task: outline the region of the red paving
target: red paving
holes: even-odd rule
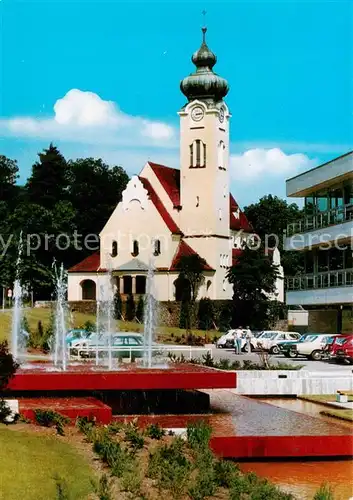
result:
[[[70,367],[66,372],[53,371],[38,369],[19,370],[9,384],[8,389],[12,391],[74,391],[115,390],[151,390],[186,389],[236,388],[236,373],[223,371],[211,368],[196,365],[180,364],[172,364],[165,369],[155,368],[151,369],[137,368],[129,365],[118,371],[98,370],[87,367]]]

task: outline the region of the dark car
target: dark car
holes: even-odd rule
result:
[[[283,342],[279,344],[280,353],[289,358],[295,358],[299,355],[298,354],[296,350],[292,349],[293,345],[305,341],[307,337],[314,335],[320,335],[317,333],[306,333],[301,336],[299,340],[295,341],[296,340],[292,341]]]

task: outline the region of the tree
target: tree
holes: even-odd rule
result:
[[[19,193],[20,189],[16,184],[16,180],[18,179],[18,168],[16,160],[12,160],[3,155],[0,155],[0,201],[6,203],[11,207],[16,201],[16,197]]]
[[[179,324],[179,328],[189,330],[191,327],[190,303],[188,300],[187,300],[182,300],[181,303],[180,313]]]
[[[203,272],[206,265],[206,261],[197,254],[192,254],[180,257],[179,261],[176,267],[179,271],[179,279],[185,280],[189,283],[191,290],[191,302],[195,302],[197,298],[198,293],[200,286],[204,283],[205,279]]]
[[[135,318],[135,303],[134,298],[132,294],[129,294],[126,303],[126,320],[129,321],[133,321]]]
[[[263,328],[265,323],[267,323],[269,314],[269,305],[276,290],[276,280],[280,277],[278,267],[273,264],[271,257],[265,255],[264,250],[245,245],[235,264],[228,270],[227,279],[233,286],[234,319],[238,325],[240,324]]]
[[[4,341],[0,343],[0,393],[5,390],[9,382],[14,375],[19,366],[19,365],[14,359],[12,355],[9,350],[7,342]]]
[[[48,148],[38,155],[40,160],[34,164],[32,168],[32,176],[27,180],[26,189],[29,203],[38,203],[47,209],[51,209],[60,201],[67,199],[68,177],[68,170],[67,163],[64,157],[55,146],[51,143]]]
[[[105,224],[113,211],[122,198],[122,193],[126,186],[129,178],[124,169],[120,166],[109,167],[102,159],[86,158],[82,158],[68,162],[69,174],[69,182],[68,195],[76,213],[75,223],[79,233],[84,236],[88,234],[99,234]]]
[[[141,322],[143,322],[144,318],[144,300],[145,300],[143,295],[140,295],[139,298],[136,310],[136,318]]]
[[[198,314],[198,328],[204,330],[208,330],[212,329],[213,324],[214,320],[214,315],[213,304],[210,298],[201,298],[199,303]]]
[[[122,300],[121,295],[119,290],[116,290],[115,294],[114,295],[114,315],[115,319],[120,320],[122,319]]]
[[[256,203],[244,208],[244,212],[249,221],[260,238],[263,244],[265,243],[265,238],[267,238],[269,247],[272,248],[276,245],[276,239],[273,235],[277,236],[278,247],[281,253],[281,260],[285,275],[294,275],[302,271],[303,267],[302,259],[303,255],[299,252],[284,251],[283,244],[285,233],[288,224],[299,220],[304,217],[304,212],[294,203],[289,204],[287,201],[272,195],[268,195],[263,197]]]

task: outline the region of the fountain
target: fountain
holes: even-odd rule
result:
[[[67,367],[67,348],[66,344],[67,324],[67,320],[68,312],[66,302],[67,277],[62,263],[59,269],[57,269],[54,262],[53,266],[55,274],[55,288],[56,294],[55,315],[54,340],[52,352],[53,361],[56,368],[61,367],[61,369],[65,371]]]
[[[149,261],[149,263],[146,284],[146,291],[144,315],[144,354],[143,358],[145,367],[150,368],[152,367],[152,353],[154,337],[154,333],[157,322],[157,317],[158,303],[155,297],[155,287],[154,278],[155,268],[152,255]]]
[[[99,365],[99,343],[102,338],[104,342],[104,345],[107,349],[107,365],[109,370],[112,370],[113,366],[112,347],[112,335],[115,331],[114,306],[114,292],[112,284],[112,268],[108,266],[108,286],[104,287],[102,283],[100,283],[98,278],[98,297],[96,309],[97,316],[96,317],[96,365]]]
[[[21,353],[25,346],[25,341],[24,334],[22,330],[22,298],[23,292],[20,279],[20,271],[22,255],[23,245],[22,234],[21,230],[19,238],[18,251],[18,255],[16,263],[16,272],[14,284],[13,298],[14,302],[12,313],[12,353],[15,359],[18,360]]]

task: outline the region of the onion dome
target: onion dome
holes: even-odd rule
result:
[[[213,68],[217,61],[217,57],[209,48],[206,43],[205,37],[207,30],[206,26],[202,28],[203,38],[201,46],[192,56],[192,61],[196,67],[196,71],[181,81],[180,87],[183,94],[191,101],[195,99],[204,100],[211,100],[215,102],[219,101],[225,97],[229,90],[228,82],[223,78],[213,72]]]

